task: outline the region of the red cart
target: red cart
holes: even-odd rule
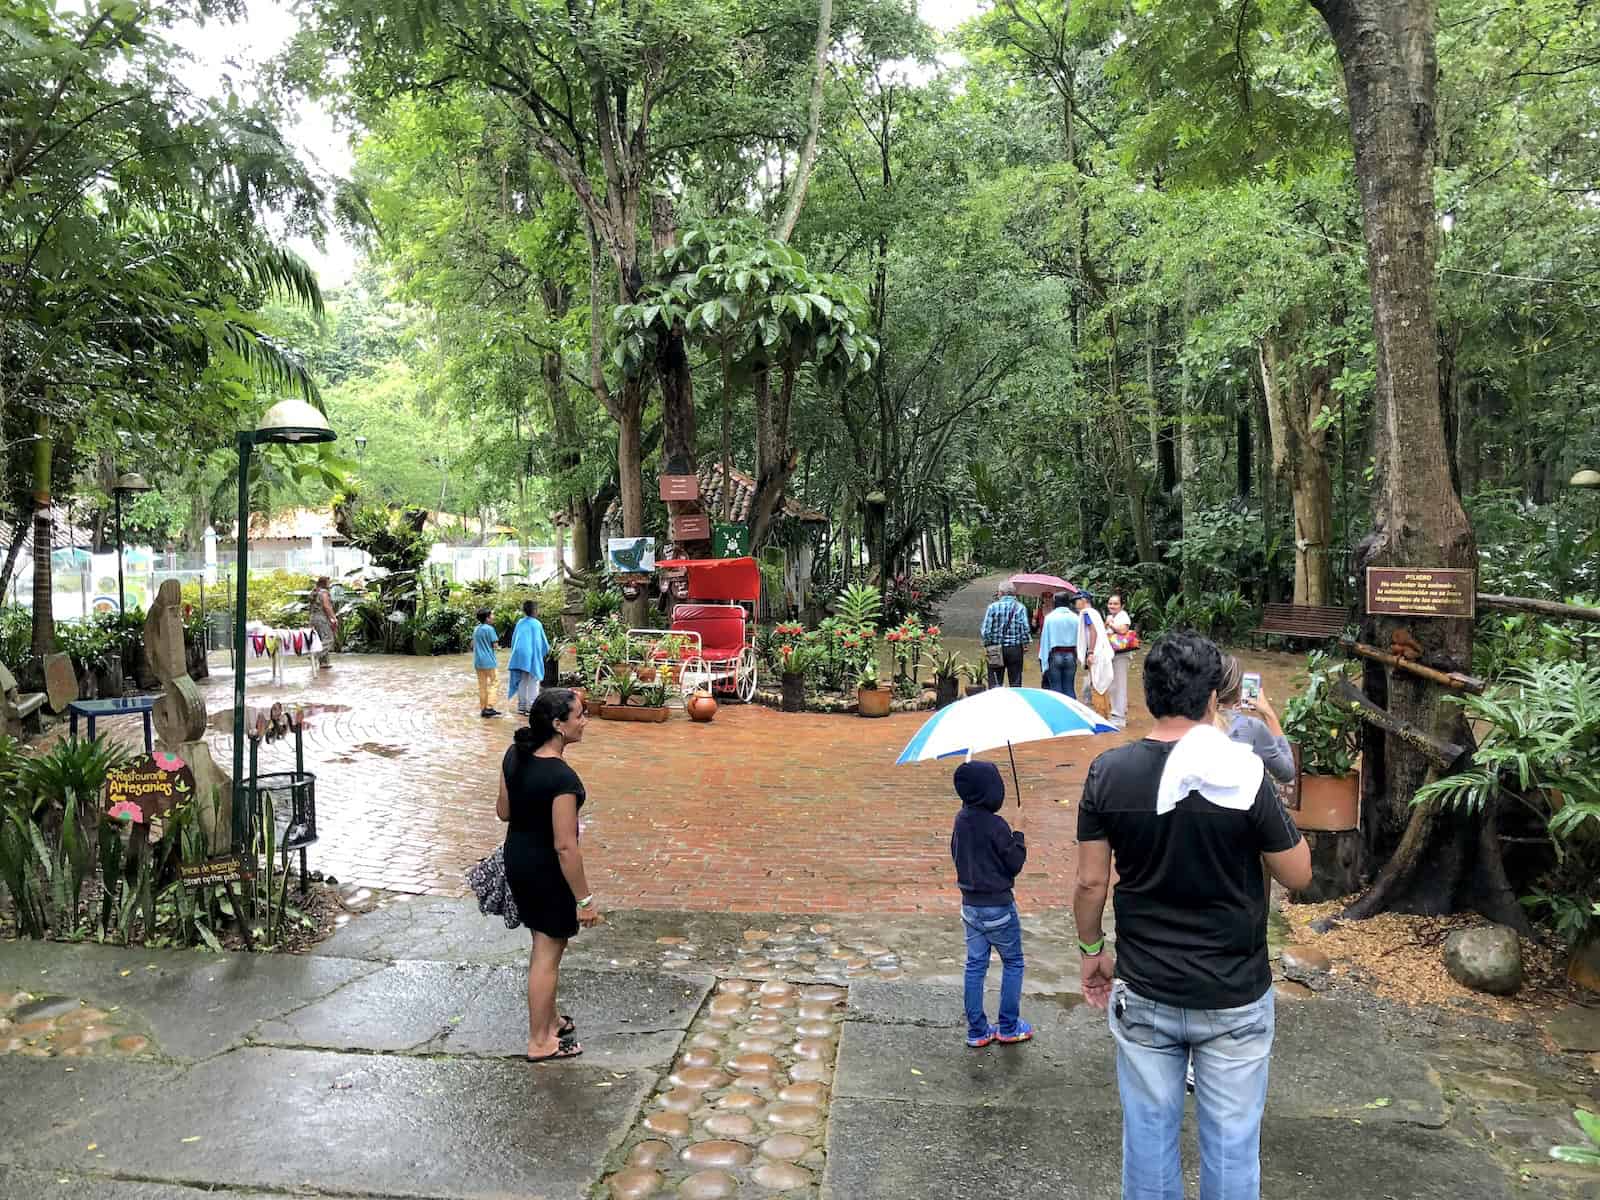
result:
[[[679,678],[685,699],[699,689],[735,695],[745,703],[753,699],[758,685],[758,660],[753,644],[754,618],[760,595],[761,577],[757,561],[751,557],[725,559],[660,561],[655,565],[662,570],[683,569],[686,573],[687,599],[674,605],[669,632],[684,638],[694,649],[684,662]]]

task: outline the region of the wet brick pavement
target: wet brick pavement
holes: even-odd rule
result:
[[[786,714],[760,707],[724,704],[710,725],[692,724],[678,708],[664,725],[591,721],[584,742],[569,753],[589,792],[582,829],[588,875],[607,908],[811,913],[944,911],[952,901],[954,883],[948,848],[952,762],[896,767],[892,761],[924,717],[913,713],[869,721],[852,715]],[[306,768],[316,774],[320,841],[311,851],[312,865],[348,883],[402,893],[454,896],[466,893],[463,872],[504,836],[494,812],[497,767],[517,725],[517,717],[479,718],[470,657],[338,656],[332,669],[313,676],[305,659],[289,659],[284,686],[272,687],[266,666],[249,670],[248,705],[307,705]],[[1018,746],[1016,763],[1025,802],[1031,856],[1016,890],[1025,910],[1069,904],[1077,801],[1088,762],[1116,739],[1105,736]],[[232,761],[228,718],[232,681],[225,655],[214,655],[214,675],[202,685],[211,714],[213,752],[226,769]],[[1298,658],[1258,654],[1250,664],[1267,672],[1270,691],[1281,696]],[[292,740],[262,745],[262,772],[293,769]],[[1135,672],[1129,737],[1147,727]],[[137,738],[137,721],[102,722],[111,736]],[[976,642],[951,641],[975,657]]]

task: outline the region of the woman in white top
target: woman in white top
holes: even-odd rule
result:
[[[1117,649],[1113,640],[1113,680],[1111,690],[1111,722],[1119,730],[1124,729],[1127,722],[1128,680],[1132,654],[1132,649]],[[1127,634],[1132,630],[1131,618],[1125,607],[1121,593],[1113,593],[1108,597],[1105,621],[1111,640]]]

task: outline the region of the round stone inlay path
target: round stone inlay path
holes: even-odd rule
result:
[[[832,1070],[847,993],[843,987],[733,978],[721,980],[691,1026],[676,1061],[644,1109],[644,1117],[625,1140],[605,1178],[601,1194],[619,1200],[655,1197],[697,1200],[750,1197],[817,1200],[824,1164]]]
[[[58,996],[42,996],[0,985],[0,1055],[13,1054],[24,1057],[133,1057],[150,1051],[149,1038],[122,1027],[118,1012],[99,1009],[75,998]]]

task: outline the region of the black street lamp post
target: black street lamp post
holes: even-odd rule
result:
[[[122,502],[124,494],[135,494],[150,491],[153,487],[138,473],[125,473],[120,476],[112,489],[115,513],[115,532],[117,549],[118,601],[118,615],[126,612],[124,578],[124,539],[122,521]]]
[[[234,849],[241,852],[247,849],[249,822],[244,774],[245,709],[245,637],[248,579],[249,467],[254,446],[272,444],[306,444],[333,441],[337,436],[322,413],[302,399],[285,399],[272,406],[254,429],[237,431],[238,465],[238,521],[236,537],[236,596],[234,630],[234,671],[232,826]]]

